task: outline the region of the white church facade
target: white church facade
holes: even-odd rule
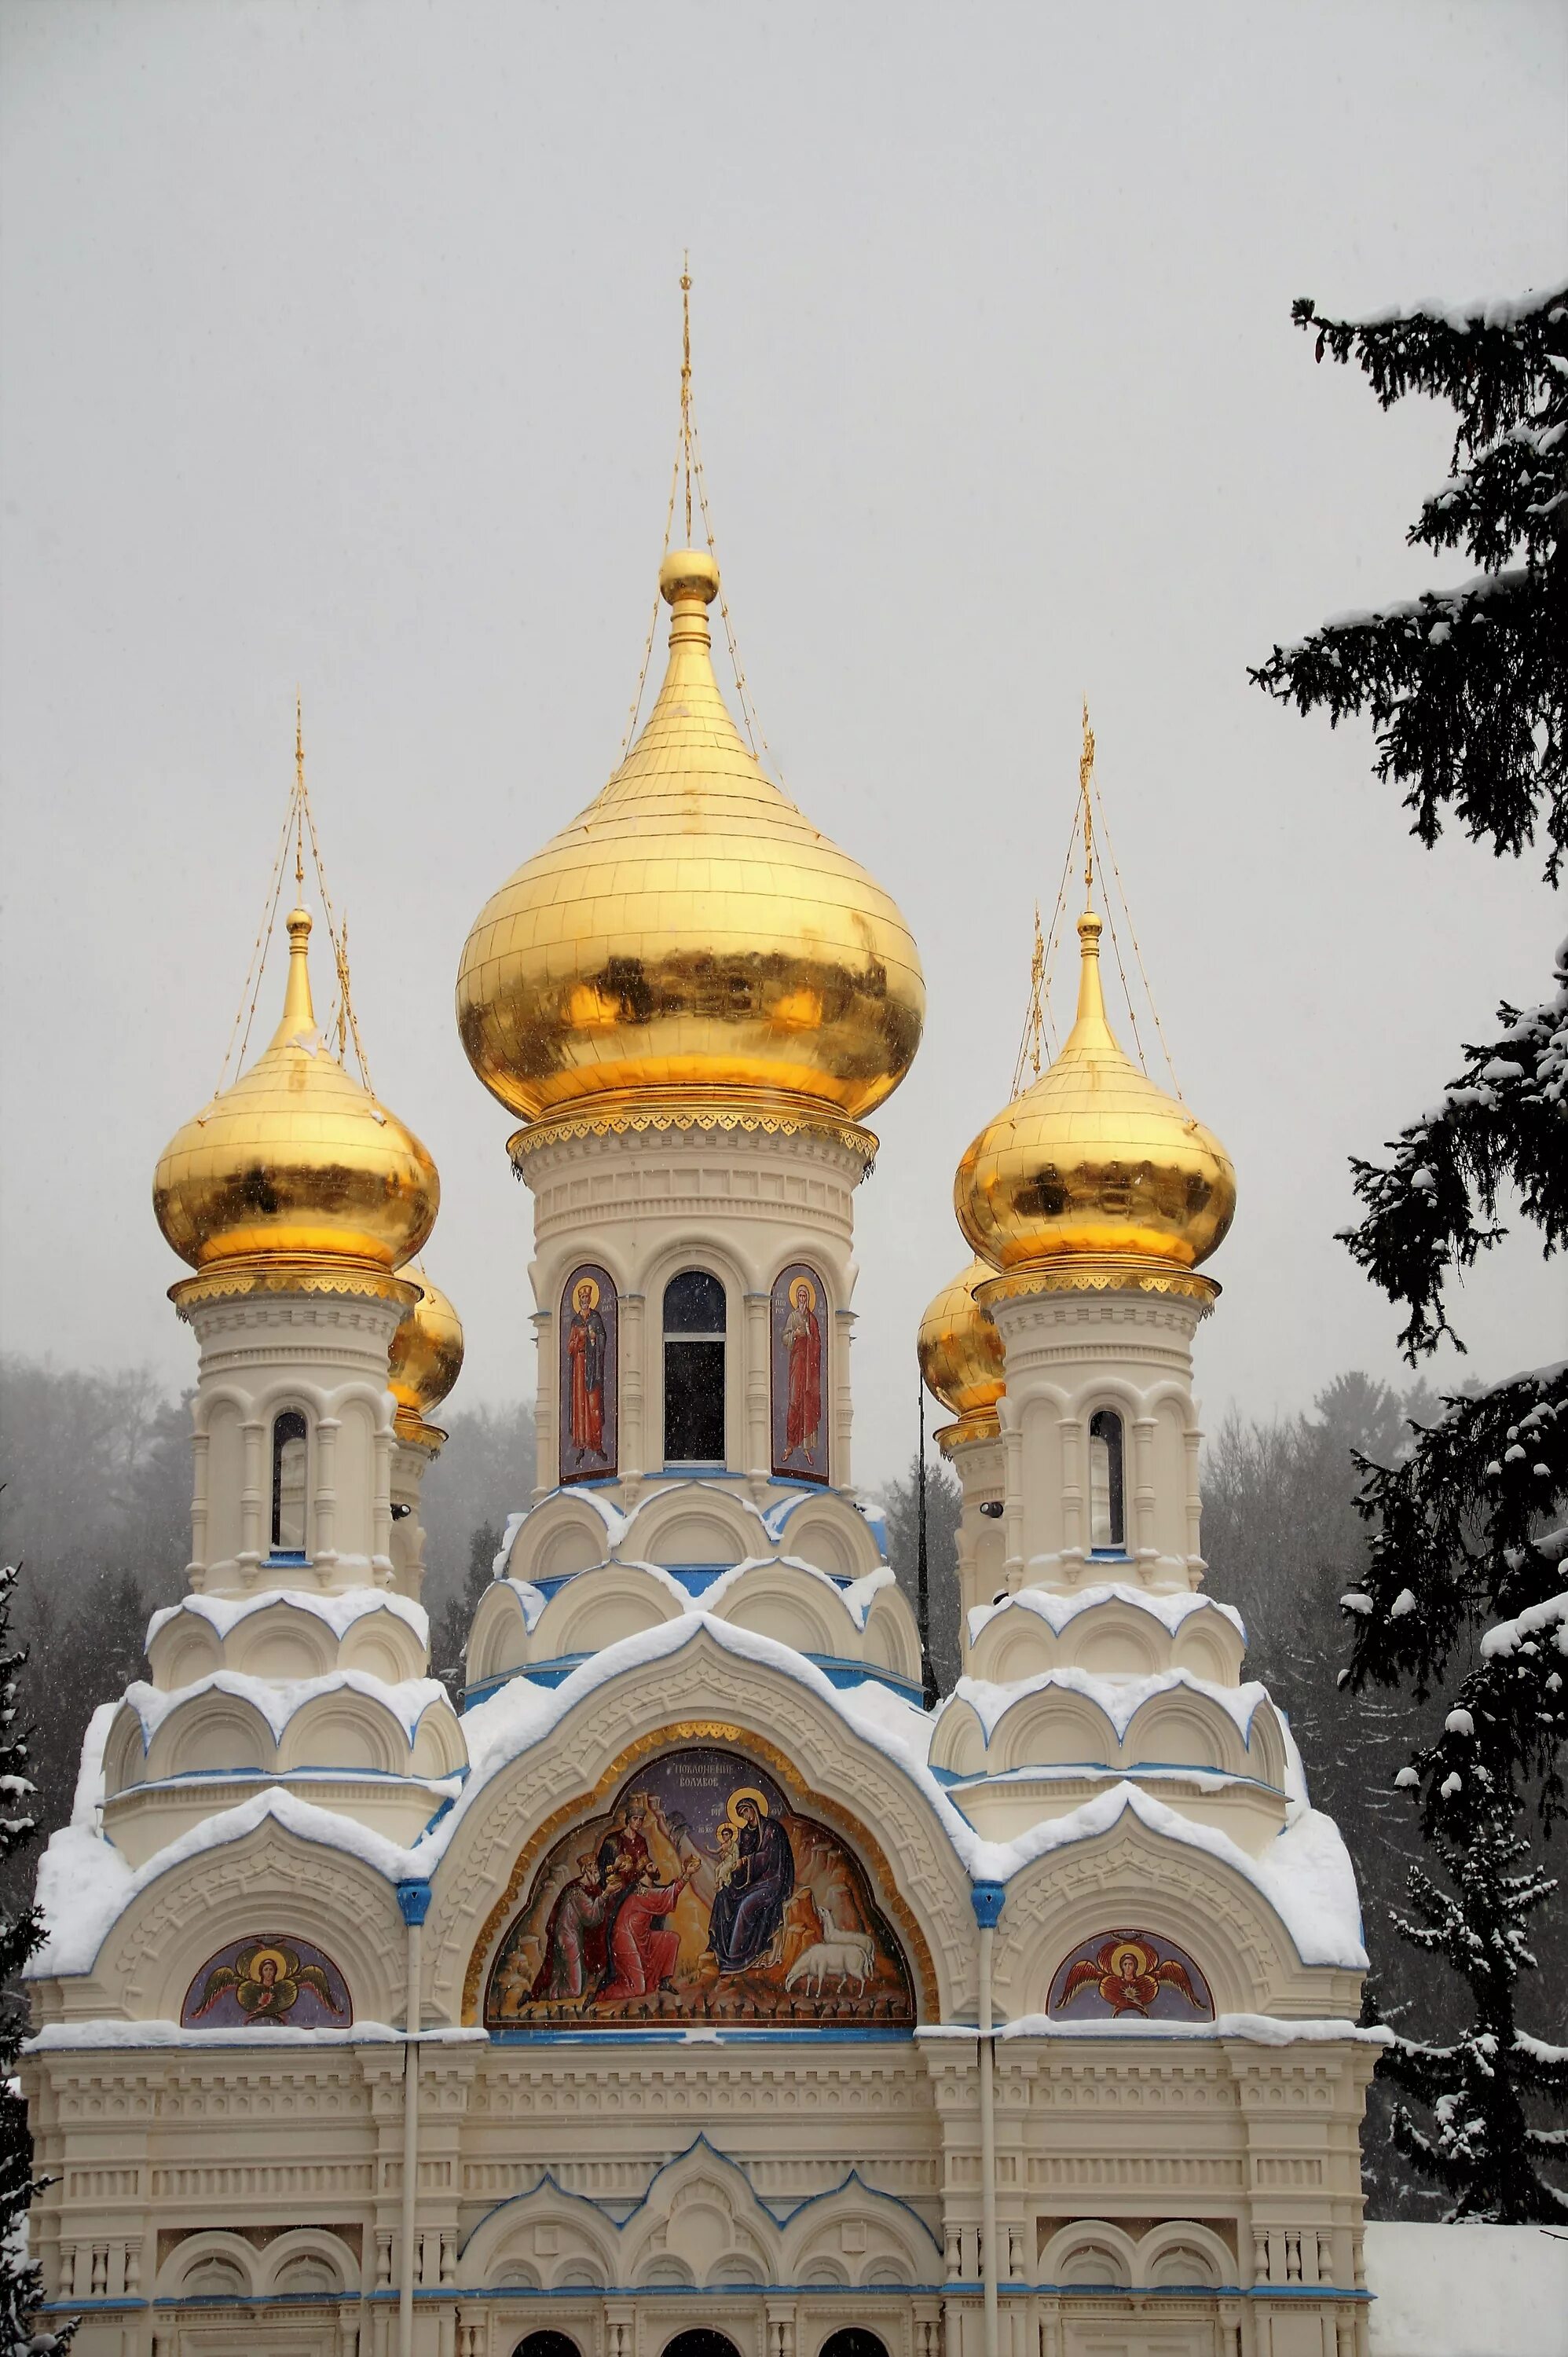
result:
[[[710,664],[711,556],[666,556],[670,668],[648,723],[602,793],[499,888],[472,927],[457,983],[457,1032],[478,1077],[519,1122],[509,1152],[532,1200],[539,1445],[470,1636],[462,1710],[430,1675],[419,1501],[462,1334],[421,1260],[439,1204],[432,1158],[317,1028],[306,910],[291,914],[285,1010],[271,1045],[170,1142],[154,1182],[156,1218],[188,1269],[171,1295],[198,1347],[189,1592],[149,1630],[146,1676],[94,1717],[71,1824],[49,1845],[25,2078],[46,2190],[33,2229],[55,2311],[81,2315],[79,2357],[1367,2357],[1359,2133],[1374,2048],[1355,2028],[1364,1964],[1352,1870],[1334,1825],[1311,1809],[1289,1727],[1245,1670],[1240,1617],[1204,1592],[1192,1353],[1236,1191],[1219,1143],[1122,1052],[1103,1008],[1095,911],[1080,917],[1079,1016],[1061,1053],[974,1140],[954,1178],[969,1267],[931,1302],[918,1342],[961,1491],[962,1678],[926,1710],[919,1634],[851,1469],[855,1195],[876,1150],[865,1122],[910,1069],[925,1006],[918,954],[897,908],[772,784],[733,723]]]

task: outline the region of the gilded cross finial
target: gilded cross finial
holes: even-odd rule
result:
[[[1086,895],[1091,895],[1093,881],[1093,823],[1091,793],[1095,748],[1095,737],[1090,723],[1086,696],[1082,705],[1082,745],[1079,766],[1079,781],[1085,858],[1085,879]]]
[[[681,285],[682,296],[682,363],[681,376],[682,430],[684,464],[685,535],[687,545],[691,545],[693,522],[692,489],[691,359],[690,296],[692,283],[689,265],[689,249],[683,253],[683,266]]]
[[[295,862],[296,897],[302,897],[304,879],[303,845],[304,801],[305,795],[302,716],[302,699],[300,692],[296,686],[295,798],[296,857]]]

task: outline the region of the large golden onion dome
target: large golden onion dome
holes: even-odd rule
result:
[[[1082,959],[1076,1023],[1055,1062],[979,1134],[960,1162],[954,1183],[955,1209],[962,1232],[993,1270],[1004,1275],[1043,1268],[1069,1255],[1131,1257],[1190,1269],[1212,1254],[1230,1228],[1237,1196],[1230,1158],[1214,1135],[1128,1060],[1109,1028],[1098,962],[1101,920],[1090,910],[1078,920]]]
[[[408,1280],[419,1287],[419,1297],[394,1333],[389,1353],[389,1383],[402,1415],[423,1424],[454,1388],[464,1360],[463,1328],[448,1297],[420,1272],[410,1272]]]
[[[463,952],[456,990],[457,1027],[474,1070],[502,1103],[525,1118],[608,1108],[617,1101],[768,1101],[780,1109],[825,1110],[856,1121],[886,1097],[908,1071],[921,1033],[925,990],[916,945],[895,903],[859,866],[819,832],[767,777],[736,729],[712,669],[707,608],[718,593],[718,569],[707,553],[684,549],[665,557],[659,582],[671,610],[668,670],[657,703],[632,749],[596,800],[499,889],[475,921]]]
[[[993,1278],[997,1271],[978,1256],[934,1297],[921,1319],[917,1344],[921,1374],[929,1390],[963,1423],[977,1422],[996,1428],[995,1405],[1005,1390],[1003,1340],[989,1315],[975,1300],[975,1287]]]
[[[250,1070],[178,1130],[158,1162],[154,1179],[154,1211],[167,1242],[191,1266],[205,1274],[313,1262],[391,1273],[420,1250],[434,1224],[440,1200],[437,1171],[424,1146],[337,1061],[317,1030],[308,973],[309,913],[298,907],[288,916],[289,963],[283,1016],[273,1039]]]

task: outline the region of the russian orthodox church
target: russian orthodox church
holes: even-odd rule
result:
[[[55,2314],[80,2314],[83,2357],[1367,2357],[1358,2133],[1372,2052],[1355,2027],[1364,1965],[1351,1867],[1332,1824],[1311,1810],[1289,1727],[1244,1669],[1240,1617],[1204,1591],[1193,1351],[1236,1193],[1218,1140],[1122,1051],[1101,991],[1099,914],[1086,908],[1071,1036],[958,1158],[953,1200],[970,1262],[931,1303],[918,1340],[925,1380],[953,1417],[937,1437],[961,1485],[962,1677],[933,1711],[923,1706],[921,1636],[851,1464],[855,1200],[877,1149],[866,1122],[911,1069],[925,1005],[916,943],[892,899],[772,783],[730,716],[710,661],[715,563],[690,548],[664,557],[669,669],[645,726],[600,794],[503,884],[475,920],[457,974],[456,1032],[478,1077],[517,1123],[507,1150],[532,1199],[538,1447],[469,1636],[462,1709],[430,1674],[420,1496],[463,1347],[454,1311],[423,1270],[440,1194],[432,1157],[317,1024],[306,909],[291,913],[282,1019],[265,1051],[177,1133],[156,1169],[155,1215],[188,1270],[170,1296],[197,1344],[188,1592],[150,1625],[146,1675],[93,1717],[72,1823],[48,1847],[26,2078],[45,2190],[33,2223]],[[347,960],[323,894],[342,1013]]]

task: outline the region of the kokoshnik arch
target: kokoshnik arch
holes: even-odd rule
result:
[[[769,779],[733,721],[710,663],[711,553],[667,554],[668,671],[647,722],[610,780],[481,909],[460,957],[456,1031],[477,1075],[517,1122],[508,1150],[532,1197],[538,1449],[469,1635],[463,1710],[429,1676],[419,1490],[461,1361],[461,1328],[420,1261],[440,1199],[430,1155],[347,1063],[347,963],[321,887],[345,1019],[324,1039],[313,1006],[308,911],[293,911],[283,1018],[264,1052],[177,1132],[156,1168],[155,1213],[188,1270],[170,1297],[198,1341],[189,1592],[150,1625],[147,1674],[92,1722],[75,1822],[49,1845],[26,2080],[46,2190],[34,2231],[54,2309],[80,2313],[85,2357],[1367,2357],[1358,2133],[1372,2054],[1355,2024],[1364,1965],[1351,1867],[1267,1693],[1244,1679],[1240,1620],[1204,1592],[1191,1353],[1236,1196],[1216,1138],[1122,1053],[1103,1006],[1095,909],[1080,916],[1078,1017],[1061,1052],[961,1154],[954,1205],[972,1259],[926,1313],[918,1346],[961,1489],[962,1679],[932,1715],[922,1710],[919,1638],[851,1466],[854,1200],[876,1151],[866,1120],[909,1071],[924,1017],[919,956],[899,909]]]

